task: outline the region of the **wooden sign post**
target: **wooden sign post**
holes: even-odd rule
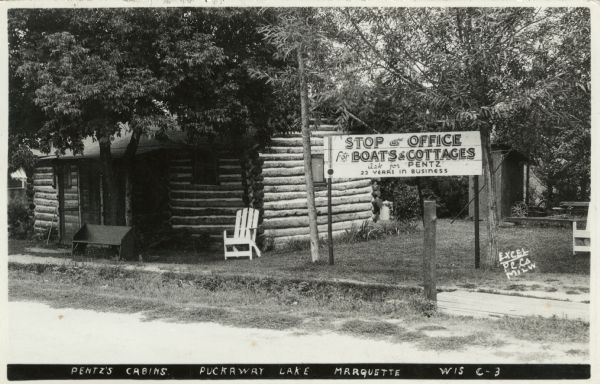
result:
[[[424,291],[425,297],[429,300],[436,301],[437,297],[436,284],[436,211],[436,202],[432,200],[426,200],[424,203],[424,211],[423,215],[424,229],[423,263],[423,271]]]
[[[334,172],[331,168],[331,162],[332,146],[331,144],[332,140],[330,135],[327,139],[328,143],[328,158],[329,168],[327,171],[327,191],[328,213],[328,247],[329,261],[329,265],[334,265],[333,243],[332,234],[332,201],[331,197],[332,189],[332,176]]]
[[[330,135],[324,141],[324,168],[328,183],[328,227],[330,242],[330,264],[333,264],[333,253],[331,241],[331,183],[333,178],[342,179],[404,177],[424,177],[481,175],[482,171],[481,135],[476,131],[453,131],[451,132],[431,132],[365,135]],[[425,204],[424,222],[426,223],[424,264],[426,271],[426,289],[428,298],[435,300],[435,202],[430,201]],[[430,210],[428,217],[427,206]]]
[[[363,135],[333,135],[324,140],[324,148],[327,153],[325,160],[325,170],[332,168],[335,172],[333,177],[339,179],[358,178],[412,177],[435,176],[455,176],[478,175],[482,172],[482,162],[481,139],[478,131],[456,131],[452,132],[418,133]]]
[[[473,178],[474,205],[474,213],[473,217],[474,225],[475,247],[475,267],[477,270],[480,266],[480,238],[479,229],[480,231],[479,222],[479,178],[476,174]]]

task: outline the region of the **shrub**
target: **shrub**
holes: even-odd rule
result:
[[[511,216],[518,217],[527,217],[528,215],[528,206],[524,202],[520,201],[514,204],[511,208]]]
[[[263,234],[262,234],[258,236],[258,240],[259,246],[263,252],[267,252],[273,250],[274,248],[274,238],[271,236],[267,236]]]
[[[437,309],[436,302],[427,299],[423,297],[419,294],[420,295],[412,295],[409,300],[409,304],[413,309],[427,317],[431,317],[436,313]]]
[[[468,201],[468,178],[464,177],[455,177],[433,178],[424,177],[419,179],[420,186],[423,199],[435,199],[437,202],[437,217],[452,217],[458,214],[464,208]],[[415,180],[408,181],[400,179],[383,179],[380,183],[381,199],[393,202],[392,214],[395,218],[408,220],[420,217],[421,212],[420,207],[418,187]],[[467,214],[464,210],[462,214]]]
[[[438,203],[437,217],[452,217],[459,214],[468,202],[468,189],[469,185],[467,177],[442,177],[444,178],[432,179],[434,178],[429,179],[430,186],[432,191],[435,196]],[[464,210],[462,213],[463,216],[468,214],[468,210]]]
[[[31,211],[29,208],[27,203],[21,200],[16,200],[9,202],[7,212],[9,229],[8,230],[10,238],[23,239],[28,238],[32,235],[34,222]]]
[[[354,224],[350,229],[346,229],[345,234],[341,237],[341,241],[347,243],[362,242],[381,238],[388,235],[398,235],[402,233],[408,233],[416,230],[417,226],[416,222],[412,220],[399,221],[379,222],[376,223],[370,220],[365,220],[362,224],[358,225]]]
[[[383,234],[380,229],[373,221],[365,220],[361,225],[353,224],[351,228],[345,230],[345,232],[341,238],[341,241],[347,243],[352,243],[366,241],[372,239],[380,238]]]
[[[392,208],[392,216],[397,219],[410,220],[420,216],[420,212],[418,192],[416,187],[408,185],[400,180],[394,183],[389,185],[382,184],[382,199],[392,201],[393,205]]]

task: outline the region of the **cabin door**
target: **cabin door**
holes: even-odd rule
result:
[[[60,243],[65,244],[70,244],[74,235],[79,229],[81,225],[79,199],[79,185],[78,168],[74,165],[67,164],[60,167],[58,174],[58,190],[59,212],[60,234]]]

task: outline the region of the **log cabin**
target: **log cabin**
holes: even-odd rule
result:
[[[309,233],[303,159],[302,136],[298,133],[276,135],[271,140],[270,145],[259,152],[262,182],[264,211],[262,225],[265,237],[276,249],[292,241],[304,241],[309,239]],[[334,237],[342,235],[354,225],[359,225],[373,216],[372,180],[368,179],[332,179],[332,229]],[[327,190],[324,175],[323,163],[324,159],[323,144],[324,137],[333,134],[340,134],[335,125],[320,124],[311,128],[311,151],[319,236],[324,239],[327,235]]]
[[[35,151],[37,161],[33,176],[35,232],[47,238],[53,230],[56,240],[69,245],[73,236],[84,224],[105,224],[105,213],[106,189],[100,163],[99,144],[90,138],[83,140],[83,152],[76,154],[68,150],[63,154],[45,154]],[[167,213],[164,208],[168,193],[166,184],[168,180],[168,168],[163,164],[178,152],[188,149],[186,145],[172,140],[156,140],[142,135],[135,157],[132,176],[128,174],[122,160],[131,135],[123,132],[115,137],[111,145],[111,150],[118,187],[118,225],[133,225],[137,222],[142,223],[157,224],[166,219]]]
[[[302,142],[300,133],[277,134],[271,137],[268,144],[239,150],[231,150],[226,143],[206,143],[194,146],[187,144],[183,132],[170,133],[163,141],[142,135],[136,154],[132,174],[126,172],[121,160],[131,137],[124,132],[112,142],[111,149],[119,187],[119,225],[134,226],[141,235],[162,228],[219,243],[224,229],[233,230],[236,211],[245,207],[260,209],[259,242],[263,248],[280,248],[293,241],[303,241],[309,238]],[[99,159],[99,147],[97,142],[86,138],[81,155],[67,151],[61,155],[37,153],[37,160],[34,176],[35,231],[44,238],[52,231],[59,242],[69,244],[76,231],[85,224],[104,224],[106,195]],[[334,180],[332,187],[333,233],[336,237],[373,216],[371,179],[361,180]],[[319,124],[311,127],[311,140],[316,202],[320,237],[326,236],[327,208],[326,186],[323,173],[323,136],[339,133],[334,125]]]

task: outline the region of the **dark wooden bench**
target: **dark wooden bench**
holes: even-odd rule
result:
[[[126,226],[114,226],[86,224],[73,236],[72,247],[72,256],[75,256],[77,252],[83,250],[84,253],[87,245],[111,246],[118,247],[119,259],[133,259],[135,255],[135,240],[132,227]]]

